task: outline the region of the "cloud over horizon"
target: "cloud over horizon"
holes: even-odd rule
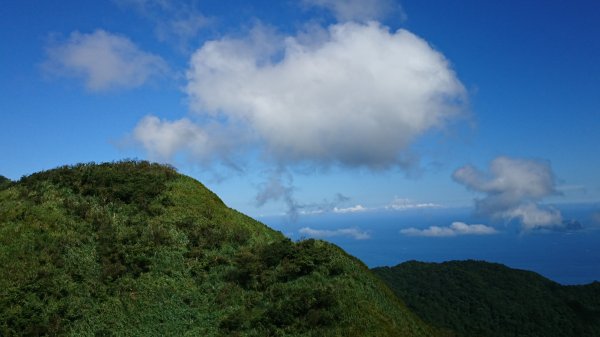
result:
[[[549,163],[543,161],[528,159],[518,159],[501,156],[494,159],[490,164],[488,172],[483,172],[472,166],[467,165],[456,170],[453,175],[453,179],[470,190],[484,194],[484,198],[475,198],[475,206],[477,211],[490,216],[507,220],[518,219],[525,230],[548,227],[562,226],[562,217],[559,210],[550,207],[538,205],[540,201],[546,197],[558,194],[555,185],[555,178]]]
[[[367,231],[362,231],[355,227],[337,229],[335,230],[321,230],[315,229],[308,227],[304,227],[299,230],[299,234],[304,234],[312,237],[325,238],[338,237],[342,236],[349,237],[353,238],[357,240],[365,240],[370,239],[370,235]]]
[[[401,211],[420,209],[442,208],[444,206],[429,202],[424,202],[416,203],[410,199],[404,198],[395,197],[390,204],[385,206],[385,209]]]
[[[333,213],[343,214],[352,213],[357,213],[369,211],[369,209],[359,204],[356,204],[358,205],[347,207],[338,208],[340,207],[334,207],[332,210]]]
[[[474,224],[470,225],[462,222],[453,222],[450,226],[446,227],[435,226],[431,226],[425,229],[418,229],[413,227],[400,230],[400,233],[405,235],[412,236],[435,237],[449,237],[465,235],[486,235],[497,234],[498,232],[495,228],[480,224]]]
[[[46,74],[63,77],[72,77],[82,79],[85,83],[86,88],[91,91],[104,91],[114,89],[128,89],[138,87],[144,84],[154,77],[164,76],[168,70],[168,65],[161,57],[144,51],[134,44],[129,38],[99,29],[89,34],[82,33],[75,31],[64,41],[52,41],[46,48],[47,58],[42,67]]]

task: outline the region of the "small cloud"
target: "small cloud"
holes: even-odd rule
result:
[[[438,204],[432,203],[416,203],[409,199],[403,198],[395,197],[390,204],[385,206],[385,209],[402,211],[405,210],[421,209],[434,208],[442,208],[443,206]]]
[[[208,135],[199,127],[187,119],[181,119],[173,122],[160,120],[157,116],[146,116],[138,123],[133,132],[133,139],[142,146],[149,154],[151,158],[166,161],[171,161],[175,154],[184,147],[193,152],[206,150],[209,146],[210,141]]]
[[[528,230],[549,227],[562,226],[562,217],[560,211],[551,207],[538,205],[540,201],[546,197],[559,194],[555,186],[555,178],[549,163],[547,162],[529,159],[517,159],[502,156],[495,159],[491,162],[488,172],[483,172],[469,165],[460,168],[454,172],[453,179],[471,190],[485,194],[483,198],[475,199],[475,205],[478,212],[497,218],[510,219],[519,219],[524,229]]]
[[[370,235],[368,232],[362,231],[357,228],[344,228],[333,230],[323,230],[313,229],[309,227],[304,227],[299,230],[299,233],[313,237],[325,238],[334,237],[341,237],[339,236],[351,237],[357,240],[363,240],[370,239]]]
[[[112,89],[131,88],[139,87],[147,82],[152,78],[165,75],[168,70],[167,64],[161,57],[143,51],[126,37],[101,30],[97,30],[89,35],[78,32],[73,32],[66,41],[53,41],[47,48],[47,59],[42,66],[43,70],[49,75],[80,78],[84,81],[87,89],[91,91],[104,91]]]
[[[332,211],[335,213],[355,213],[368,211],[369,209],[359,204],[351,207],[343,208],[334,207]]]
[[[497,234],[498,232],[495,228],[480,224],[469,225],[462,222],[453,222],[449,227],[431,226],[425,229],[409,228],[400,230],[400,233],[405,235],[412,236],[439,237],[449,237],[465,235],[486,235]]]

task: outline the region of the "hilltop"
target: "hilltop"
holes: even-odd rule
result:
[[[405,262],[394,267],[381,267],[372,269],[411,309],[427,322],[440,328],[450,329],[462,336],[536,336],[540,337],[589,336],[600,336],[600,282],[582,286],[563,286],[530,271],[512,269],[500,264],[472,261],[453,261],[441,263],[426,263],[414,261]]]
[[[178,173],[171,167],[140,161],[126,161],[113,163],[66,166],[26,176],[15,182],[0,178],[0,336],[379,336],[432,336],[435,331],[420,320],[361,262],[334,245],[318,240],[291,241],[278,232],[226,206],[217,196],[196,180]]]

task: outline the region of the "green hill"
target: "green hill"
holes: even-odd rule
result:
[[[83,164],[59,168],[26,176],[15,183],[2,179],[0,191],[0,336],[11,336],[430,336],[434,332],[406,308],[380,280],[370,273],[366,266],[334,245],[315,240],[293,242],[262,224],[224,205],[220,199],[197,181],[177,173],[172,168],[146,162],[128,161],[108,164]]]
[[[596,282],[586,286],[563,286],[532,272],[512,269],[502,265],[478,261],[454,261],[437,264],[411,261],[392,267],[373,268],[373,271],[415,312],[426,321],[435,326],[455,330],[460,336],[538,336],[543,337],[562,336],[600,336],[600,283]]]

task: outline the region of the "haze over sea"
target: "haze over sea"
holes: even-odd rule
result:
[[[422,236],[401,234],[401,230],[409,228],[427,229],[431,226],[448,227],[454,222],[458,221],[470,224],[489,224],[489,220],[474,215],[471,208],[448,208],[402,211],[383,210],[340,214],[334,212],[300,216],[295,222],[286,216],[271,216],[258,219],[294,239],[313,237],[325,239],[338,245],[364,262],[370,267],[383,266],[392,266],[405,261],[412,260],[431,262],[472,259],[501,263],[513,268],[531,270],[562,284],[584,284],[600,280],[600,227],[591,216],[598,205],[590,204],[572,204],[559,207],[565,219],[576,220],[583,226],[580,230],[542,231],[538,230],[523,232],[516,223],[493,223],[498,233],[486,235]]]

